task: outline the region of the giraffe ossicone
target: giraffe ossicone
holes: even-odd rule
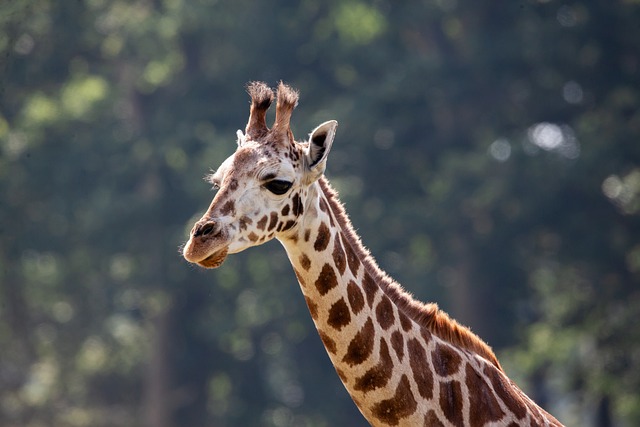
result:
[[[325,122],[312,131],[306,141],[295,142],[290,126],[291,115],[298,102],[298,92],[281,82],[276,93],[264,83],[252,82],[246,87],[251,99],[250,116],[244,133],[238,130],[238,148],[208,179],[218,190],[205,214],[193,227],[182,253],[186,260],[208,268],[218,268],[229,255],[276,238],[282,243],[290,260],[320,337],[343,384],[366,419],[372,426],[562,426],[559,422],[530,399],[507,377],[490,347],[468,329],[451,319],[434,305],[418,302],[380,269],[356,233],[337,195],[324,176],[327,158],[335,137],[337,121]],[[266,122],[266,112],[277,98],[275,122],[270,129]]]

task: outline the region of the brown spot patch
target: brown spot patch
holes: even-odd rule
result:
[[[353,281],[349,281],[347,287],[347,291],[349,303],[354,313],[357,314],[361,311],[364,306],[364,298],[362,293],[360,289],[357,284]]]
[[[334,238],[334,249],[332,255],[336,266],[338,270],[341,275],[345,273],[346,267],[346,259],[340,240],[339,234],[336,234]]]
[[[290,220],[283,224],[281,231],[286,231],[292,228],[295,224],[295,220]]]
[[[321,339],[325,347],[330,353],[335,354],[336,354],[337,350],[337,347],[335,341],[329,336],[323,332],[319,330],[318,331]]]
[[[444,425],[439,419],[436,414],[434,410],[429,410],[429,411],[425,416],[423,427],[445,427]]]
[[[322,222],[318,230],[318,234],[314,243],[314,249],[319,252],[324,251],[327,247],[329,243],[331,235],[330,236],[330,231],[326,224]]]
[[[398,425],[400,419],[409,416],[414,413],[417,407],[417,403],[412,394],[408,377],[406,375],[402,375],[393,397],[379,402],[372,407],[372,412],[375,417],[385,423],[393,426]]]
[[[293,196],[292,201],[292,205],[293,205],[292,209],[292,213],[296,216],[298,216],[302,214],[304,209],[303,208],[302,202],[300,197],[297,193]]]
[[[466,383],[469,393],[469,405],[472,409],[468,412],[470,417],[469,421],[472,427],[481,427],[486,423],[498,421],[505,415],[498,402],[491,388],[483,378],[474,370],[470,364],[466,365]],[[483,408],[480,410],[473,410],[473,408]]]
[[[238,187],[238,180],[236,179],[231,179],[228,185],[229,190],[231,191],[235,191]]]
[[[434,387],[433,375],[428,364],[426,351],[421,343],[416,339],[415,338],[408,340],[407,345],[409,360],[414,379],[418,387],[418,390],[421,396],[426,399],[431,399],[433,395],[433,385]]]
[[[399,331],[394,331],[391,336],[391,343],[394,350],[397,356],[399,361],[402,362],[404,355],[404,339],[402,335]]]
[[[351,320],[350,312],[346,302],[343,297],[333,304],[329,310],[328,318],[327,323],[335,329],[340,330],[345,326],[349,324]]]
[[[494,366],[488,365],[484,367],[484,373],[489,379],[496,394],[504,403],[511,412],[519,419],[525,418],[526,413],[526,407],[522,400],[513,390],[513,386],[511,383],[507,383],[508,380],[503,377]]]
[[[373,322],[370,317],[356,334],[349,344],[347,351],[343,359],[343,362],[351,366],[360,364],[366,360],[372,354],[374,343],[374,329]]]
[[[268,219],[268,218],[266,215],[260,219],[257,223],[257,228],[260,230],[265,230]]]
[[[412,321],[408,318],[406,314],[405,314],[401,311],[399,311],[399,317],[402,329],[407,332],[411,330],[412,328]]]
[[[337,277],[334,268],[328,264],[324,264],[324,265],[315,283],[316,288],[322,296],[326,295],[331,289],[335,288],[338,284]]]
[[[289,214],[290,210],[290,206],[288,204],[284,206],[281,211],[282,216],[287,216]]]
[[[230,215],[232,216],[235,215],[235,203],[233,200],[229,200],[222,206],[220,210],[220,214],[225,216]]]
[[[304,238],[305,242],[308,242],[310,238],[311,231],[312,230],[309,229],[305,230]]]
[[[420,333],[426,344],[428,344],[432,339],[432,334],[427,329],[423,328],[424,329],[421,329]]]
[[[246,230],[249,224],[250,225],[251,225],[253,221],[249,217],[245,216],[243,216],[239,221],[239,225],[241,230]]]
[[[336,367],[336,371],[339,377],[344,384],[347,384],[348,380],[348,378],[344,372],[341,369],[337,368]]]
[[[454,349],[447,345],[437,344],[432,353],[432,359],[435,371],[441,376],[445,377],[454,374],[459,370],[462,359],[458,353]]]
[[[320,210],[329,215],[329,209],[326,201],[324,197],[321,197],[319,203]]]
[[[439,400],[440,406],[446,418],[455,426],[463,427],[464,418],[462,409],[463,405],[463,399],[461,385],[458,381],[449,381],[440,383],[440,396]]]
[[[311,261],[307,255],[303,253],[299,258],[300,265],[307,271],[308,271],[311,265]]]
[[[306,283],[304,279],[298,270],[294,267],[294,272],[301,286],[304,287],[306,286]]]
[[[348,242],[345,246],[347,261],[350,270],[354,276],[356,276],[360,265],[360,261],[358,257],[352,247]]]
[[[248,235],[248,239],[252,242],[256,242],[257,241],[259,237],[256,233],[252,232]]]
[[[358,378],[356,380],[354,387],[355,390],[366,392],[373,390],[377,388],[384,387],[391,378],[393,371],[393,363],[389,352],[389,348],[384,338],[380,339],[379,359],[378,363],[372,368],[368,370],[365,374]]]
[[[305,300],[307,304],[310,313],[313,319],[316,320],[318,316],[318,309],[317,304],[307,297],[305,297]]]
[[[376,308],[376,317],[379,325],[386,331],[394,322],[395,318],[393,310],[393,305],[388,297],[384,296],[378,304]]]
[[[373,280],[371,276],[367,273],[366,273],[363,280],[363,288],[365,292],[368,305],[372,308],[373,301],[378,290],[378,286]]]
[[[270,215],[270,219],[269,224],[267,228],[267,231],[269,231],[273,230],[278,222],[278,216],[276,212],[272,212]]]

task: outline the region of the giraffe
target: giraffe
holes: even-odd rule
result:
[[[250,116],[244,133],[238,130],[237,150],[207,180],[218,190],[204,216],[196,222],[183,249],[184,259],[207,268],[218,268],[229,255],[276,238],[284,246],[320,337],[337,374],[364,417],[372,426],[563,426],[556,419],[537,405],[508,378],[490,347],[468,329],[452,319],[433,303],[424,304],[416,300],[382,270],[362,243],[337,195],[324,175],[328,155],[335,137],[337,122],[332,120],[321,124],[311,132],[307,141],[295,142],[289,121],[299,98],[297,91],[280,82],[276,94],[265,83],[253,82],[246,87],[251,99]],[[277,97],[275,121],[270,130],[266,123],[266,111]]]

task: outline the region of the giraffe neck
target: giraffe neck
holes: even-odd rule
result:
[[[373,425],[437,425],[437,420],[456,425],[480,425],[486,421],[523,420],[531,414],[530,407],[538,408],[517,388],[516,396],[496,397],[494,390],[496,384],[502,388],[514,386],[505,376],[491,349],[468,330],[450,319],[433,304],[425,305],[417,302],[381,270],[361,243],[335,193],[325,179],[321,179],[311,187],[303,219],[296,234],[281,239],[292,264],[314,322],[329,356],[341,380],[364,416]],[[484,412],[473,409],[478,405],[486,406]]]

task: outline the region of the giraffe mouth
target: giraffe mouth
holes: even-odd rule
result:
[[[204,259],[196,263],[205,268],[213,269],[218,267],[223,264],[227,256],[228,252],[228,248],[221,249],[222,250],[215,252]]]

